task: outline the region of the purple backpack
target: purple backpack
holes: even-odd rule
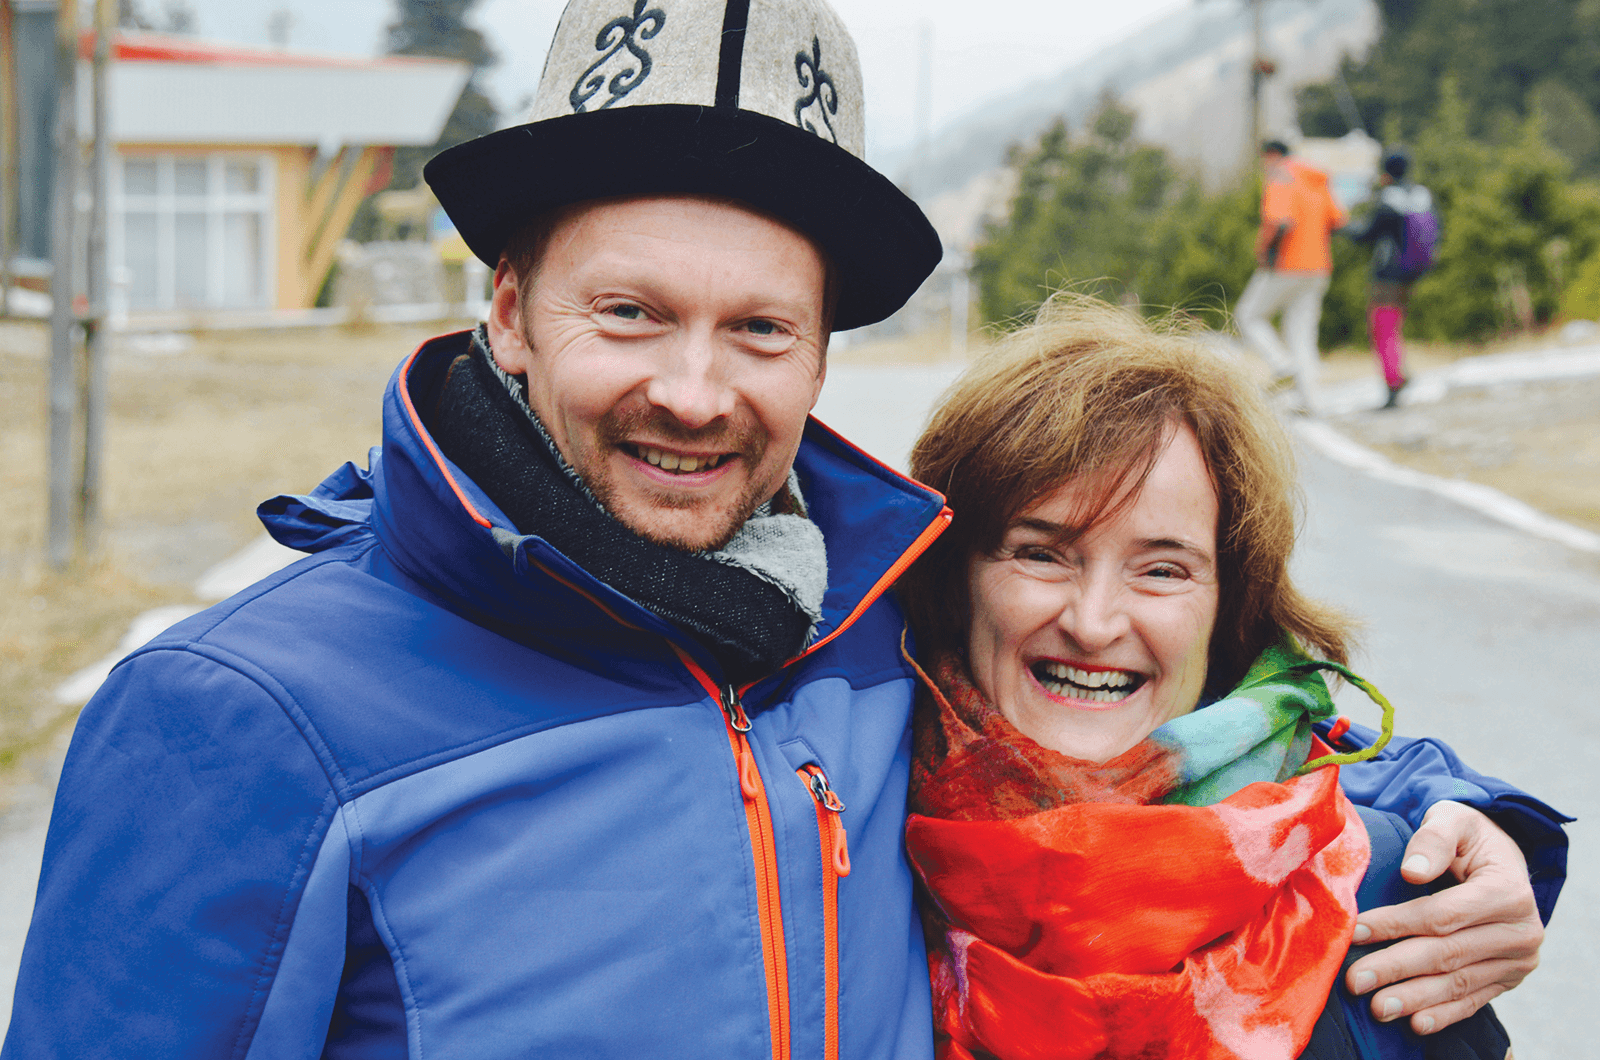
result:
[[[1421,195],[1413,195],[1410,205],[1417,208],[1408,209],[1402,212],[1404,227],[1399,253],[1399,266],[1408,279],[1415,279],[1432,268],[1435,263],[1439,229],[1438,219],[1432,208],[1431,199],[1425,188],[1417,188]]]

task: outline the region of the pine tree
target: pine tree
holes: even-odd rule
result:
[[[1005,320],[1038,304],[1055,288],[1070,287],[1112,298],[1134,294],[1147,260],[1149,232],[1166,205],[1177,178],[1165,151],[1133,141],[1135,113],[1107,96],[1082,136],[1074,139],[1060,120],[1047,130],[1032,150],[1014,148],[1010,159],[1020,178],[1007,221],[992,228],[975,254],[974,271],[979,283],[982,311],[989,321]]]
[[[495,130],[498,118],[494,105],[481,88],[481,74],[498,60],[482,33],[466,24],[466,14],[478,0],[396,0],[398,19],[386,29],[388,54],[450,58],[470,64],[474,71],[435,144],[426,148],[401,148],[396,154],[393,187],[413,187],[420,179],[423,164],[434,155],[447,148]]]
[[[1575,130],[1570,136],[1551,138],[1583,174],[1600,175],[1600,0],[1379,0],[1384,33],[1363,61],[1346,60],[1342,73],[1368,130],[1393,130],[1403,139],[1414,140],[1433,117],[1442,77],[1455,77],[1465,111],[1465,132],[1480,140],[1512,135],[1537,104]],[[1339,136],[1347,130],[1332,83],[1308,86],[1299,93],[1300,126],[1310,136]]]

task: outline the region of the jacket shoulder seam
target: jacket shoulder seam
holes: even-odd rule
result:
[[[118,664],[119,668],[135,658],[165,652],[197,657],[234,672],[257,687],[273,701],[296,729],[322,770],[330,789],[342,804],[350,800],[351,786],[319,730],[287,689],[261,667],[247,659],[216,645],[193,640],[182,644],[151,645],[134,652]]]

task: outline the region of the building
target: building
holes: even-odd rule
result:
[[[109,191],[111,272],[117,306],[131,315],[304,309],[313,306],[360,200],[387,185],[394,148],[435,143],[471,71],[455,61],[406,57],[363,59],[239,47],[165,35],[121,32],[114,41],[108,86],[110,132],[116,150]],[[31,159],[39,173],[22,176],[21,254],[48,254],[48,220],[35,214],[48,199],[48,157],[40,167],[37,147]],[[79,133],[87,140],[92,120],[88,61],[94,41],[86,34],[80,57],[78,108]],[[35,103],[33,115],[47,116],[50,107]],[[30,115],[24,114],[19,132],[26,138]]]

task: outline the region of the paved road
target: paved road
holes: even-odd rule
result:
[[[1590,835],[1590,823],[1600,818],[1600,791],[1594,782],[1600,743],[1600,557],[1517,532],[1426,492],[1380,483],[1314,454],[1302,454],[1309,517],[1296,560],[1296,576],[1306,591],[1357,612],[1369,622],[1357,666],[1395,702],[1400,732],[1442,736],[1477,768],[1520,785],[1581,821],[1572,827],[1571,876],[1552,922],[1540,968],[1523,986],[1496,1004],[1521,1060],[1559,1060],[1596,1054],[1587,1023],[1600,977],[1600,857]],[[1358,693],[1339,700],[1357,720],[1376,721],[1376,712]]]
[[[1600,557],[1527,536],[1426,492],[1380,482],[1310,452],[1303,455],[1309,514],[1295,569],[1305,589],[1367,618],[1366,648],[1356,662],[1398,705],[1400,731],[1444,736],[1479,768],[1517,782],[1587,822],[1600,816],[1600,794],[1592,780],[1600,749]],[[1573,876],[1554,920],[1540,971],[1498,1005],[1522,1060],[1557,1060],[1592,1054],[1591,1034],[1584,1023],[1600,973],[1600,859],[1579,825],[1572,855]],[[901,466],[931,402],[955,375],[954,369],[862,368],[834,365],[817,415],[889,462]],[[42,837],[41,786],[33,806],[0,825],[0,1023],[9,1009],[9,989]],[[1353,717],[1373,721],[1375,714],[1359,695],[1341,700]]]

